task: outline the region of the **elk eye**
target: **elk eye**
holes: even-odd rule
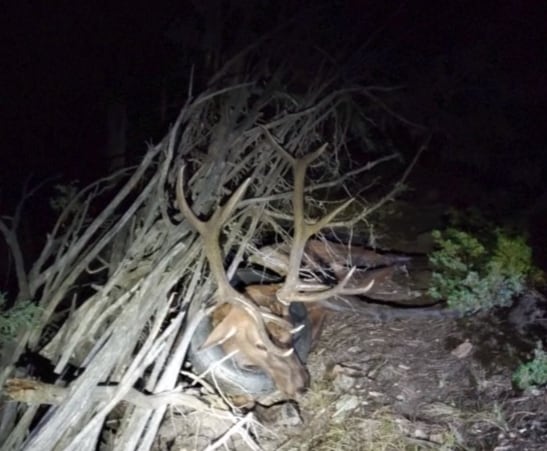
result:
[[[256,343],[256,348],[262,351],[266,351],[268,349],[261,343]]]

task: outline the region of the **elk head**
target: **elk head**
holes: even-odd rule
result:
[[[265,321],[267,331],[274,337],[275,345],[287,352],[283,355],[279,355],[270,351],[264,342],[254,319],[241,307],[234,305],[224,304],[217,309],[213,315],[213,323],[218,322],[201,347],[203,349],[213,346],[222,345],[224,351],[228,354],[234,353],[238,365],[249,368],[258,367],[269,375],[278,389],[293,399],[297,394],[302,393],[309,384],[309,376],[306,369],[292,348],[292,336],[288,330],[274,322]]]
[[[219,241],[221,229],[245,192],[250,181],[250,178],[238,188],[222,208],[217,209],[208,221],[201,221],[191,210],[184,195],[183,184],[183,169],[180,170],[177,182],[177,202],[180,210],[189,223],[199,232],[203,242],[203,248],[208,261],[211,273],[217,284],[215,302],[221,306],[215,312],[216,318],[221,318],[203,344],[202,349],[222,344],[224,351],[237,351],[236,361],[243,366],[255,366],[260,368],[271,377],[278,389],[290,397],[293,397],[307,388],[309,381],[307,369],[294,352],[291,342],[292,325],[285,319],[267,312],[261,311],[248,295],[239,292],[231,286],[225,271]]]

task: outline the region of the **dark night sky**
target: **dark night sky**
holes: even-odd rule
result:
[[[8,23],[0,29],[4,50],[1,88],[2,156],[0,188],[6,196],[31,172],[38,178],[59,173],[68,180],[77,178],[88,181],[101,173],[101,164],[97,156],[106,139],[106,113],[108,104],[118,98],[127,102],[131,123],[152,123],[157,114],[162,84],[169,78],[172,88],[178,76],[181,81],[180,91],[187,89],[182,83],[189,69],[183,42],[192,42],[199,24],[189,22],[188,2],[171,2],[172,6],[166,7],[154,2],[139,8],[138,2],[107,2],[99,9],[94,2],[14,2],[3,14]],[[534,141],[536,147],[543,144],[547,90],[546,76],[547,18],[545,1],[449,1],[445,2],[409,1],[368,2],[355,0],[343,3],[335,26],[329,28],[331,35],[319,38],[336,46],[336,40],[350,33],[356,42],[369,38],[371,30],[380,30],[371,48],[371,52],[391,51],[382,71],[400,78],[405,71],[400,69],[411,67],[410,89],[428,89],[429,80],[433,77],[431,59],[443,53],[449,54],[455,79],[464,77],[477,58],[492,55],[494,71],[486,74],[486,83],[502,80],[508,101],[505,105],[519,110],[513,115],[524,124],[518,131]],[[133,145],[144,147],[144,139],[158,140],[168,128],[150,126],[133,135]],[[172,40],[174,30],[186,37],[181,41]],[[466,49],[476,49],[475,56],[466,56]],[[435,111],[429,111],[429,117],[435,118]],[[480,50],[481,41],[487,48]]]
[[[7,43],[9,65],[5,66],[7,81],[3,82],[3,109],[7,117],[3,122],[3,130],[11,144],[3,153],[7,159],[6,165],[19,173],[33,171],[43,175],[47,173],[64,173],[69,177],[80,177],[83,168],[93,169],[96,151],[105,144],[106,108],[111,100],[128,96],[143,97],[145,105],[147,92],[159,88],[169,42],[161,35],[169,20],[169,11],[163,10],[161,14],[154,8],[129,11],[121,6],[99,11],[81,2],[71,7],[56,7],[44,2],[41,6],[19,6],[10,13],[10,30],[2,40]]]

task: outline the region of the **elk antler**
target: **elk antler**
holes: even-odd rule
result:
[[[306,172],[309,165],[323,153],[327,147],[326,143],[313,152],[301,158],[295,158],[291,155],[280,145],[276,141],[266,128],[261,127],[274,146],[293,167],[294,188],[292,201],[293,207],[294,223],[293,242],[290,251],[287,276],[284,283],[277,293],[277,299],[286,305],[293,301],[308,302],[314,302],[338,295],[347,294],[363,294],[370,290],[375,281],[373,280],[366,287],[346,288],[347,283],[352,277],[355,267],[350,269],[343,279],[334,288],[327,288],[323,285],[316,284],[309,286],[301,281],[299,274],[307,240],[326,226],[354,200],[352,198],[322,218],[312,223],[306,222],[304,211],[304,193]]]
[[[219,240],[221,229],[234,210],[246,191],[251,180],[249,177],[230,197],[224,206],[216,209],[208,221],[202,221],[195,215],[186,200],[183,187],[184,181],[184,167],[182,167],[178,175],[176,189],[176,196],[179,209],[183,215],[198,232],[202,239],[205,253],[209,264],[210,270],[217,284],[217,290],[215,296],[217,302],[228,303],[244,309],[256,323],[260,337],[269,351],[279,356],[286,357],[294,352],[294,348],[282,349],[276,346],[271,340],[266,330],[262,317],[263,313],[259,309],[252,301],[231,286],[224,268],[222,255]],[[286,321],[281,318],[276,318],[275,321],[290,330],[292,326]],[[268,315],[268,320],[272,321],[271,315]]]

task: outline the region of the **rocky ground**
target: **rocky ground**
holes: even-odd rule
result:
[[[512,383],[512,374],[518,365],[529,358],[537,340],[546,337],[547,302],[541,293],[530,291],[515,303],[515,308],[461,319],[437,319],[415,318],[384,323],[372,322],[354,314],[333,314],[309,362],[313,385],[297,404],[288,403],[242,415],[238,419],[200,414],[183,415],[179,412],[171,412],[164,424],[164,434],[156,449],[192,450],[197,449],[322,450],[465,450],[528,451],[547,449],[547,389],[517,390]],[[418,204],[414,202],[391,204],[391,214],[386,228],[377,230],[378,237],[387,247],[407,252],[426,252],[431,249],[430,230],[441,226],[444,206]],[[414,278],[427,284],[427,273],[414,272]],[[226,431],[225,439],[212,446]]]
[[[509,326],[496,318],[475,318],[467,320],[422,320],[412,319],[385,324],[372,324],[350,315],[336,316],[330,323],[309,366],[315,382],[313,388],[301,403],[303,428],[289,438],[280,449],[308,450],[459,449],[536,450],[544,449],[547,441],[547,394],[544,390],[521,392],[513,390],[510,377],[517,364],[519,351],[507,331]]]
[[[437,320],[413,319],[373,324],[351,314],[335,314],[331,319],[309,363],[313,383],[310,390],[297,404],[285,404],[255,411],[251,416],[241,416],[239,427],[249,431],[264,450],[493,450],[543,450],[547,441],[547,390],[518,391],[512,387],[511,376],[523,355],[522,349],[531,344],[526,336],[520,334],[509,320],[494,316],[456,320]],[[210,441],[235,424],[232,420],[196,414],[185,416],[173,412],[165,427],[171,440],[165,440],[163,449],[204,449]],[[246,444],[239,433],[234,433],[227,442],[229,449],[253,449],[251,443]]]

